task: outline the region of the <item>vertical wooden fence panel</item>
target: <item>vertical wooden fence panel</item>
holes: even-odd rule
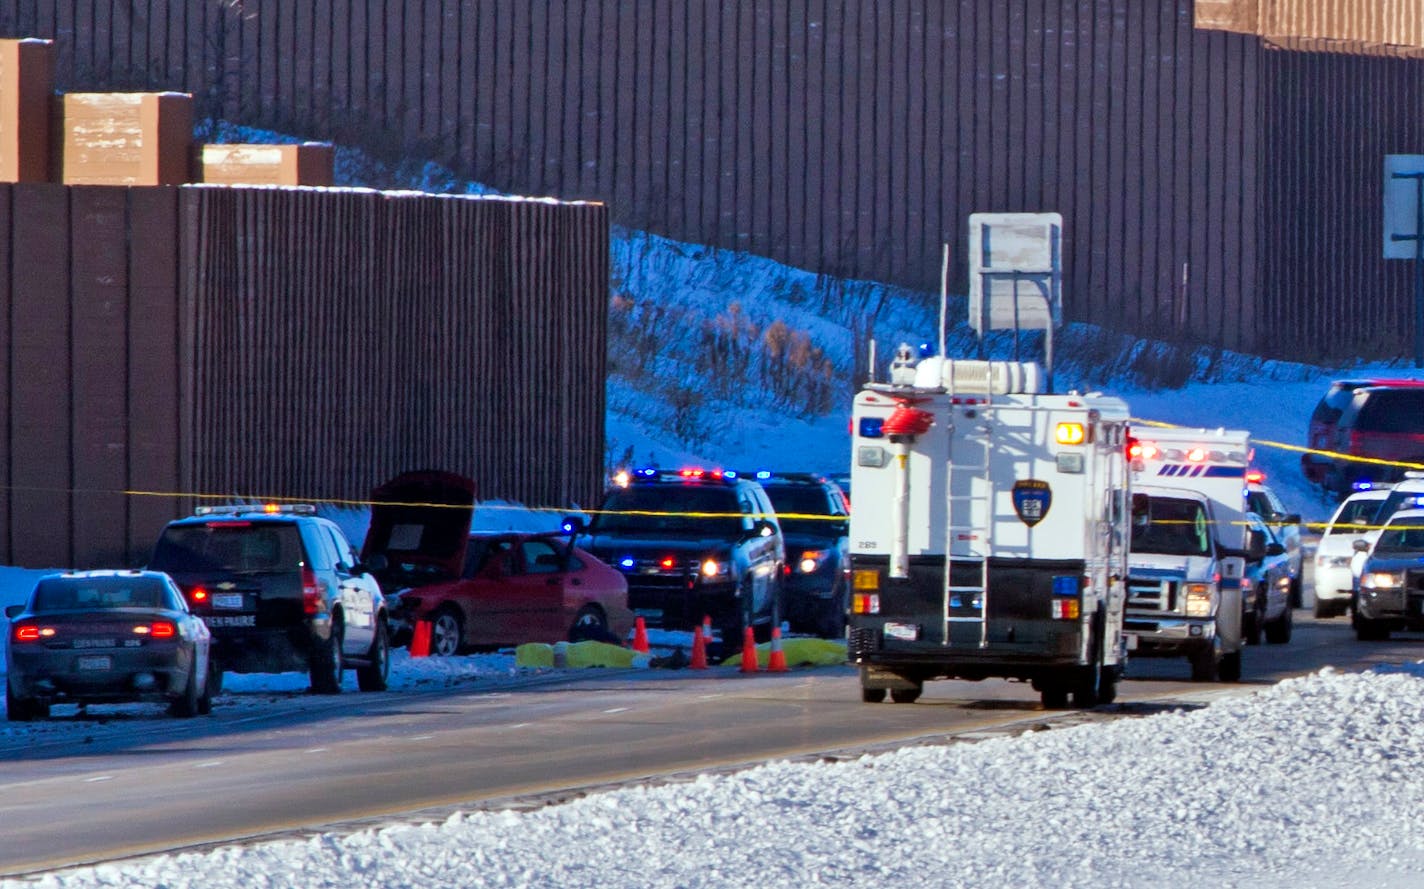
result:
[[[130,456],[128,450],[127,344],[129,322],[128,189],[103,187],[77,187],[70,190],[70,240],[75,246],[72,255],[68,377],[63,384],[71,391],[69,421],[60,428],[67,430],[73,465],[67,487],[73,530],[71,547],[111,566],[123,566],[127,557],[126,494]]]
[[[70,281],[71,255],[69,189],[60,185],[13,185],[13,256],[26,258],[12,270],[10,369],[10,513],[16,520],[9,563],[33,567],[67,567],[73,534],[69,494],[73,461],[71,429],[70,344],[71,326]]]

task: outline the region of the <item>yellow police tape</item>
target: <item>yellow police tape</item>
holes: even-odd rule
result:
[[[138,497],[187,498],[196,500],[245,501],[257,507],[263,504],[321,504],[334,507],[363,508],[386,506],[450,509],[468,508],[456,504],[440,503],[279,496],[243,497],[227,494],[141,490],[48,489],[32,487],[12,486],[11,490],[51,490],[72,493],[119,494]],[[1395,467],[1407,470],[1424,470],[1424,464],[1378,459],[1260,439],[1252,441],[1253,445],[1319,456],[1334,460]],[[482,501],[477,507],[483,511],[507,510],[523,512],[591,515],[610,514],[614,512],[580,507],[545,507]],[[657,511],[651,510],[618,510],[616,514],[649,517],[672,517],[702,519],[729,518],[743,518],[741,513]],[[844,521],[847,517],[820,514],[780,513],[777,518],[801,521]],[[1133,417],[1130,423],[1153,428],[1184,428],[1178,424]],[[1324,528],[1325,522],[1302,522],[1304,526]]]

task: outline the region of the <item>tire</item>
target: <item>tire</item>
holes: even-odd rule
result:
[[[358,688],[364,692],[375,692],[386,691],[388,687],[390,667],[390,643],[387,625],[385,619],[380,619],[377,623],[374,637],[368,655],[368,663],[356,669]]]
[[[1334,609],[1321,601],[1319,598],[1316,598],[1313,605],[1313,616],[1317,619],[1322,619],[1334,616]]]
[[[1242,653],[1238,651],[1227,655],[1223,655],[1219,662],[1217,670],[1219,680],[1223,682],[1239,682],[1242,675]]]
[[[310,677],[312,692],[319,694],[340,694],[343,669],[341,650],[343,621],[339,612],[333,612],[331,620],[331,631],[328,639],[316,644],[310,658]]]
[[[430,655],[445,657],[458,655],[464,648],[463,639],[463,621],[459,613],[452,607],[447,605],[439,610],[431,620],[430,647]]]
[[[889,694],[892,701],[897,704],[912,704],[922,695],[922,684],[917,683],[914,688],[906,689],[890,689]]]
[[[1059,710],[1067,708],[1069,700],[1069,691],[1061,686],[1051,686],[1043,689],[1040,693],[1041,702],[1044,709]]]
[[[1243,615],[1242,630],[1242,638],[1247,645],[1259,645],[1261,641],[1262,628],[1264,621],[1264,604],[1266,592],[1263,586],[1257,593],[1257,605],[1250,614]]]
[[[1080,709],[1090,709],[1097,706],[1101,701],[1101,691],[1105,673],[1103,664],[1102,639],[1102,620],[1101,614],[1093,620],[1090,637],[1089,650],[1093,663],[1078,669],[1078,675],[1071,690],[1074,707]]]
[[[210,694],[213,698],[222,693],[224,682],[224,672],[220,663],[214,654],[210,653],[210,669],[209,686]]]
[[[1294,609],[1303,607],[1303,595],[1302,582],[1298,571],[1297,574],[1292,580],[1290,585],[1288,601],[1288,608]]]
[[[845,636],[846,618],[846,609],[844,588],[837,590],[827,604],[815,631],[817,636],[827,639],[840,639]]]
[[[213,698],[221,687],[221,680],[222,672],[216,661],[210,654],[208,665],[208,670],[203,692],[198,701],[198,715],[211,715]]]
[[[1390,638],[1391,632],[1387,626],[1380,622],[1356,617],[1354,621],[1354,628],[1357,640],[1374,642],[1379,641],[1386,641]]]
[[[181,718],[191,718],[199,714],[200,698],[198,690],[199,679],[195,663],[189,670],[183,693],[170,703],[169,711],[171,715]]]
[[[1290,642],[1293,634],[1293,610],[1288,607],[1284,611],[1281,617],[1267,625],[1265,629],[1266,641],[1270,644],[1284,644]]]
[[[1098,697],[1100,705],[1108,705],[1114,703],[1117,697],[1122,668],[1118,666],[1104,669],[1104,674]]]
[[[1194,653],[1189,656],[1191,667],[1191,679],[1195,682],[1215,682],[1218,675],[1218,667],[1215,649],[1211,647]]]
[[[887,694],[887,690],[883,688],[868,688],[862,685],[861,692],[861,699],[863,703],[880,703],[884,701]]]
[[[568,633],[568,642],[575,643],[586,641],[594,641],[617,644],[617,641],[609,629],[606,617],[601,609],[591,605],[582,607],[576,615]]]
[[[14,722],[30,722],[35,720],[48,718],[49,708],[47,704],[43,704],[32,698],[19,698],[14,696],[7,683],[6,696],[8,720]]]

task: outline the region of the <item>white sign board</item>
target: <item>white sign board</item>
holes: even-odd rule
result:
[[[978,333],[993,329],[1052,329],[1061,317],[1062,242],[1062,216],[1058,213],[976,213],[969,216],[969,323]]]
[[[1386,155],[1384,169],[1384,195],[1383,256],[1387,259],[1415,259],[1417,247],[1414,240],[1394,240],[1393,235],[1411,236],[1422,233],[1416,231],[1417,225],[1419,182],[1416,178],[1399,178],[1397,174],[1424,173],[1424,155]]]

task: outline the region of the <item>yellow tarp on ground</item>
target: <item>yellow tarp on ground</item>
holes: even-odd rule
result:
[[[782,651],[788,667],[834,665],[846,663],[847,651],[845,641],[838,640],[793,638],[782,640]],[[771,649],[770,642],[757,646],[758,665],[763,669],[768,665]],[[741,666],[743,656],[739,653],[724,660],[722,664],[726,666]]]
[[[575,643],[560,643],[556,646],[542,643],[529,643],[516,647],[516,665],[520,667],[547,668],[562,666],[581,668],[592,667],[621,667],[648,666],[648,656],[630,649],[594,640]]]

